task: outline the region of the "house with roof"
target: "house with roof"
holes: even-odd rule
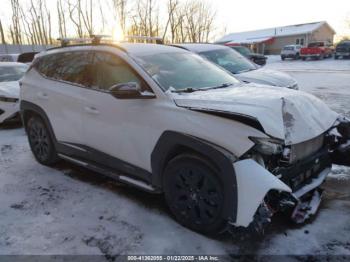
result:
[[[314,41],[326,41],[333,45],[333,40],[336,33],[334,29],[325,21],[317,22],[272,28],[228,34],[217,41],[216,43],[230,45],[244,45],[249,47],[258,53],[267,54],[279,54],[281,50],[285,45],[298,44],[305,46]]]

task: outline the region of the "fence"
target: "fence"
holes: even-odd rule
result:
[[[10,45],[0,44],[0,54],[19,54],[29,52],[40,52],[52,47],[54,46],[46,45]]]

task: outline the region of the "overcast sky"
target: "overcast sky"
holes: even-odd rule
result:
[[[350,24],[346,25],[346,20],[350,20],[350,0],[259,0],[206,0],[211,3],[217,11],[218,16],[216,38],[220,38],[226,28],[226,33],[236,32],[288,25],[320,21],[326,20],[336,31],[340,35],[350,35]],[[9,21],[10,17],[10,0],[1,0],[0,15],[3,21]],[[47,1],[54,16],[56,15],[56,0]],[[161,17],[165,25],[167,18],[164,13]],[[162,4],[164,8],[167,1],[163,0],[157,0]],[[20,0],[20,2],[25,2],[30,0]],[[112,9],[108,7],[105,9],[109,10]],[[107,17],[112,14],[106,14]]]
[[[235,32],[280,26],[320,21],[326,20],[338,33],[342,35],[346,34],[350,35],[350,24],[346,30],[345,20],[350,20],[350,0],[242,0],[238,1],[232,0],[212,0],[213,4],[217,8],[220,19],[227,28],[227,32]]]

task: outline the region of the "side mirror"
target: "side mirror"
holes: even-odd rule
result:
[[[145,91],[143,93],[139,84],[135,82],[129,82],[127,83],[123,83],[112,86],[109,90],[113,96],[119,99],[151,99],[156,97],[153,93]]]

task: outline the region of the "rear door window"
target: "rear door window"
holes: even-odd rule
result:
[[[45,76],[52,79],[68,82],[84,86],[89,87],[93,84],[92,57],[91,53],[87,51],[83,51],[81,52],[68,52],[55,54],[47,56],[40,58],[39,62],[37,66],[37,70]]]

